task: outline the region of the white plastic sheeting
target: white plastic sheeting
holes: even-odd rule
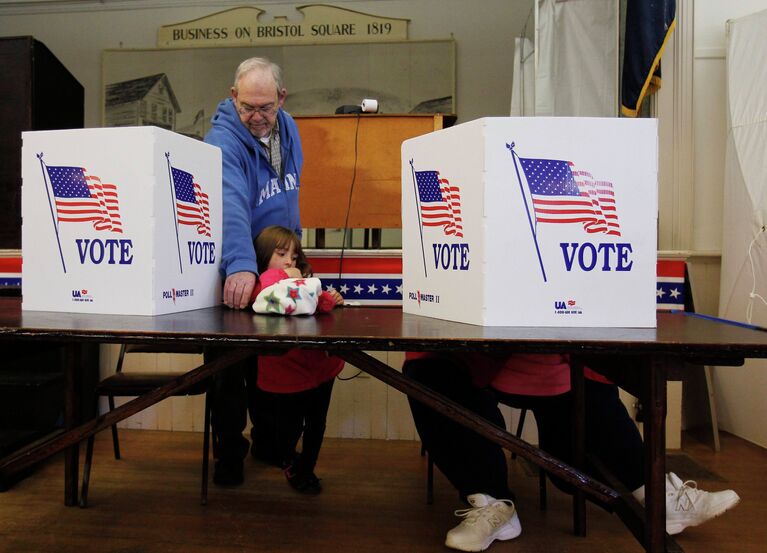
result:
[[[721,317],[762,326],[767,325],[767,256],[767,136],[767,42],[767,11],[730,21],[727,54],[728,129],[723,207],[723,238],[719,313]],[[767,426],[757,421],[767,420],[767,408],[763,399],[767,388],[767,361],[755,359],[741,368],[717,368],[715,381],[720,402],[720,421],[723,428],[763,446],[767,446]]]
[[[511,100],[510,116],[535,116],[535,75],[534,44],[531,39],[517,37],[515,41],[515,46],[513,72],[514,77]]]
[[[618,65],[617,61],[618,51],[617,43],[619,6],[617,0],[539,0],[537,27],[537,62],[535,84],[535,115],[608,117],[617,115],[618,103],[617,91]]]

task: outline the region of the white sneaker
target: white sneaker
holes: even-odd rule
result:
[[[445,545],[451,548],[463,551],[482,551],[488,548],[494,540],[508,540],[518,537],[521,533],[521,525],[512,501],[505,499],[498,500],[488,495],[482,494],[472,494],[467,498],[472,507],[455,511],[456,516],[464,517],[463,521],[447,533]]]
[[[741,498],[732,490],[727,490],[716,492],[707,492],[697,488],[697,483],[691,480],[683,481],[674,473],[668,473],[666,479],[666,530],[668,534],[673,535],[680,533],[687,527],[696,526],[713,518],[723,513],[737,504]]]

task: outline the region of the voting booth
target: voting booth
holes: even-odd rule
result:
[[[585,118],[483,118],[405,141],[402,146],[403,311],[416,314],[485,326],[656,327],[657,125],[653,119]]]
[[[129,127],[29,132],[22,133],[22,308],[32,310],[139,315],[155,315],[214,306],[221,303],[219,264],[221,249],[221,153],[218,148],[170,131],[154,127]]]

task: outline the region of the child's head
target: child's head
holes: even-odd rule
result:
[[[284,269],[288,267],[297,267],[304,276],[310,276],[311,268],[303,251],[298,236],[290,229],[276,225],[267,227],[261,231],[254,241],[254,246],[256,254],[258,269],[261,273],[269,269]]]

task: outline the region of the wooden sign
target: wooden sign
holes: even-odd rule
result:
[[[298,20],[292,20],[283,16],[275,17],[269,21],[259,21],[259,16],[267,12],[255,7],[240,7],[227,10],[194,20],[160,27],[158,31],[158,48],[167,48],[301,44],[340,43],[362,43],[400,41],[406,40],[408,19],[381,17],[342,8],[320,5],[308,5],[296,9],[303,17]]]

